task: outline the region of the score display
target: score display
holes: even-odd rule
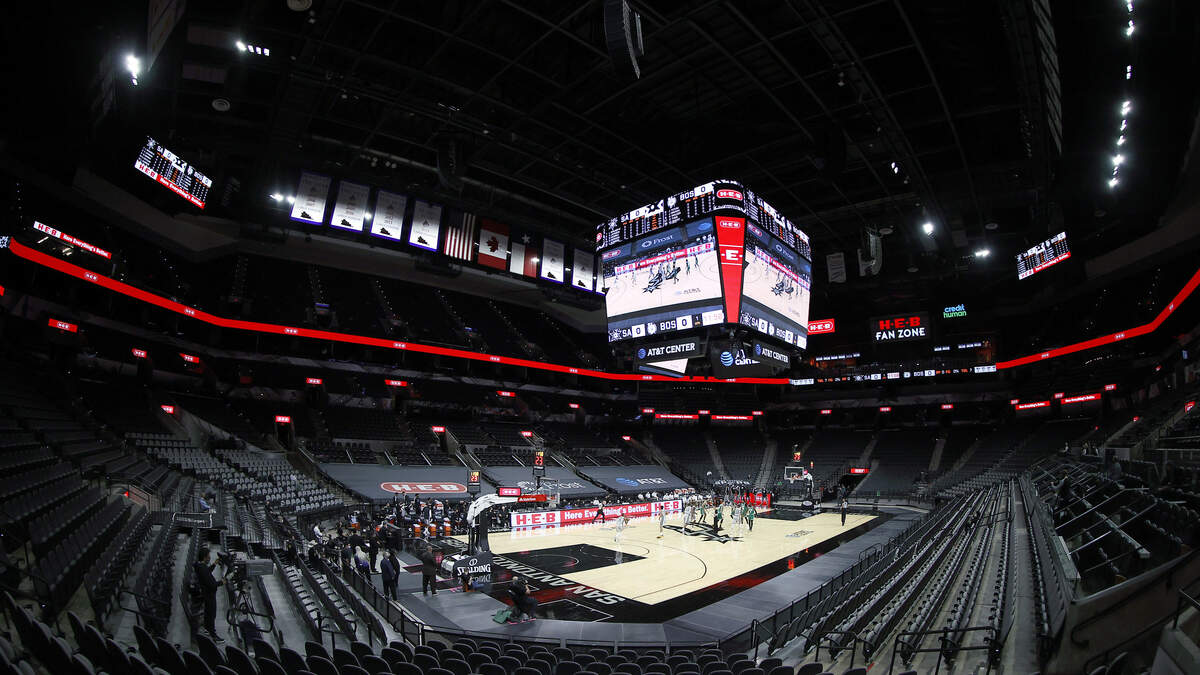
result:
[[[1070,254],[1064,231],[1016,256],[1017,264],[1018,279],[1024,279],[1051,266],[1069,258]]]
[[[142,146],[134,166],[138,170],[187,200],[200,209],[204,209],[212,184],[212,180],[191,166],[152,138],[148,136],[147,143]]]
[[[601,252],[601,275],[606,293],[609,341],[652,336],[661,333],[720,323],[724,320],[721,302],[722,291],[712,217],[685,224],[662,229]]]
[[[747,222],[743,259],[745,264],[742,276],[742,298],[739,322],[760,332],[801,348],[806,347],[808,328],[809,307],[811,298],[811,262],[800,256],[794,248],[789,247],[751,222]]]
[[[721,324],[740,324],[801,349],[807,346],[812,264],[809,237],[767,202],[737,181],[718,180],[672,195],[599,224],[596,235],[608,319],[609,341],[646,338],[660,333]]]

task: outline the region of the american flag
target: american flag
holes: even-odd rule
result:
[[[473,214],[462,212],[456,214],[451,218],[446,230],[444,244],[443,253],[451,257],[468,261],[472,259],[473,247],[477,232],[477,217]]]

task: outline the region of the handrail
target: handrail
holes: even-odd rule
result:
[[[1184,591],[1200,582],[1200,577],[1181,587],[1178,592],[1180,596],[1177,601],[1175,610],[1163,617],[1146,625],[1141,631],[1128,637],[1119,643],[1108,647],[1085,662],[1083,672],[1087,673],[1101,663],[1106,663],[1111,655],[1125,650],[1126,646],[1141,640],[1145,635],[1159,631],[1170,619],[1173,627],[1177,627],[1179,614],[1184,610],[1183,605],[1185,601],[1198,610],[1200,610],[1200,603]]]

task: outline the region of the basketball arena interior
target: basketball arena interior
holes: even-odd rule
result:
[[[1200,158],[1200,4],[1184,0],[132,0],[116,3],[6,3],[7,68],[0,155],[0,672],[23,675],[906,675],[920,673],[1119,675],[1200,673]]]

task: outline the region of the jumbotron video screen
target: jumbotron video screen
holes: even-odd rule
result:
[[[598,226],[597,246],[602,262],[603,287],[607,289],[607,309],[609,342],[651,337],[657,334],[719,324],[738,324],[801,349],[807,346],[807,328],[811,298],[812,255],[808,236],[759,196],[736,181],[720,180],[692,188],[629,212]]]
[[[811,263],[751,222],[747,226],[747,235],[745,239],[742,297],[739,322],[765,334],[801,348],[806,348],[809,311],[811,296]]]
[[[724,322],[721,281],[717,255],[717,245],[711,217],[659,230],[601,253],[603,286],[607,290],[606,301],[609,341],[644,337]]]

